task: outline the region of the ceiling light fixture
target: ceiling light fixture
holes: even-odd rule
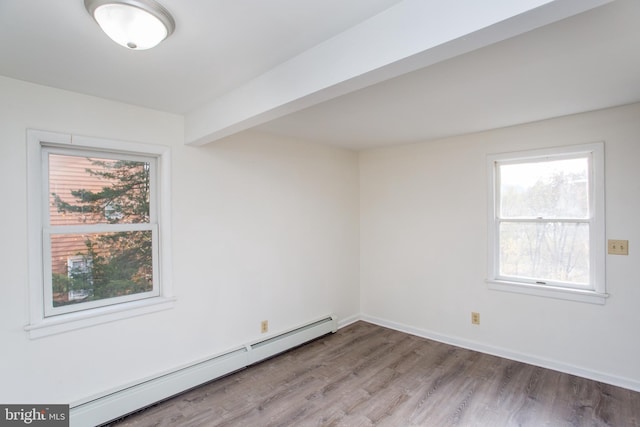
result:
[[[152,48],[171,35],[175,28],[175,21],[168,11],[161,5],[153,0],[84,0],[85,8],[110,38],[117,43],[132,50],[142,50]]]

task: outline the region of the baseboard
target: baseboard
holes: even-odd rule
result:
[[[345,327],[360,320],[362,320],[360,315],[353,315],[346,318],[340,320],[337,325],[338,329],[344,328]]]
[[[337,318],[330,314],[296,327],[267,336],[262,339],[227,351],[145,379],[75,402],[70,405],[70,426],[75,427],[91,427],[101,425],[181,393],[205,383],[229,374],[303,344],[314,339],[333,332],[337,331]]]
[[[487,345],[482,343],[437,333],[429,330],[422,329],[376,317],[367,315],[360,315],[358,320],[362,320],[374,324],[421,337],[463,348],[541,367],[624,388],[635,391],[640,392],[640,382],[633,380],[609,374],[587,369],[555,360],[541,358],[499,347]]]

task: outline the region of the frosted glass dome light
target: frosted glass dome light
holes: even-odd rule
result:
[[[175,21],[165,8],[153,0],[84,0],[85,7],[106,34],[115,42],[127,48],[135,50],[144,50],[154,47],[170,35],[175,30]]]

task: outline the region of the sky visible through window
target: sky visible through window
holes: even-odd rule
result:
[[[526,188],[534,185],[540,180],[547,180],[557,174],[569,174],[584,175],[585,180],[588,167],[588,161],[586,157],[580,158],[556,160],[551,161],[545,160],[538,162],[533,162],[509,164],[502,165],[500,169],[501,181],[504,185],[514,186]]]

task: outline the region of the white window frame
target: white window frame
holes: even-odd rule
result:
[[[175,305],[172,287],[170,229],[170,149],[163,146],[79,136],[35,130],[27,130],[27,167],[29,279],[29,322],[25,329],[32,339],[171,308]],[[153,274],[157,284],[151,292],[145,294],[142,298],[130,296],[111,298],[108,303],[98,301],[79,304],[77,310],[73,305],[56,308],[52,307],[51,283],[50,238],[53,227],[49,227],[48,192],[48,164],[44,163],[49,152],[73,155],[80,153],[118,158],[125,156],[153,158],[157,167],[151,185],[156,187],[152,223],[144,226],[153,232],[154,258]],[[133,225],[123,224],[113,229],[98,230],[101,225],[90,227],[94,231],[127,231]],[[58,231],[74,226],[57,226]]]
[[[488,191],[488,275],[487,282],[489,289],[546,297],[598,304],[604,304],[608,296],[606,292],[605,257],[606,244],[605,225],[605,179],[604,142],[595,143],[497,154],[487,155]],[[500,184],[497,169],[499,164],[519,163],[572,158],[579,156],[589,158],[589,217],[586,221],[589,225],[589,238],[590,274],[588,286],[579,287],[550,281],[543,283],[523,278],[501,277],[499,273],[499,209],[500,197],[499,192]]]

